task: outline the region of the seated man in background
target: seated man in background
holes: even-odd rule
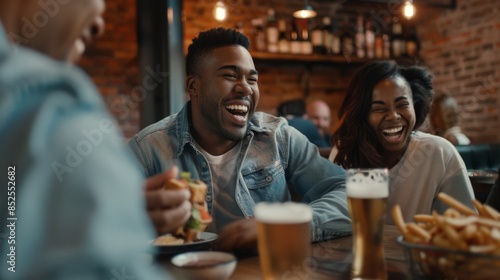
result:
[[[351,224],[348,214],[345,187],[345,174],[343,169],[320,156],[316,147],[302,134],[288,125],[285,119],[260,112],[255,112],[260,96],[258,85],[258,74],[249,51],[249,39],[243,34],[233,29],[215,28],[200,33],[189,46],[186,61],[186,87],[190,100],[179,113],[169,116],[139,132],[129,143],[141,163],[147,176],[158,174],[174,162],[183,170],[190,172],[193,178],[198,178],[208,184],[206,200],[213,219],[207,231],[220,233],[216,246],[221,250],[256,250],[256,223],[253,217],[255,204],[264,201],[289,201],[291,197],[289,187],[313,208],[311,241],[319,241],[351,233]]]
[[[124,144],[95,87],[83,72],[66,64],[74,61],[92,38],[102,33],[104,5],[103,0],[86,0],[70,1],[57,7],[58,12],[30,38],[22,38],[24,19],[31,19],[46,12],[40,0],[1,0],[0,5],[0,144],[2,150],[0,158],[1,184],[4,188],[0,193],[2,209],[0,210],[1,226],[0,279],[113,279],[118,275],[132,275],[138,279],[165,279],[165,275],[152,268],[140,255],[149,251],[148,243],[157,235],[146,213],[146,206],[158,232],[172,232],[184,223],[190,215],[189,192],[183,191],[169,192],[160,190],[166,180],[178,176],[175,169],[148,179],[143,190],[144,179],[133,156]],[[21,41],[9,43],[8,37]],[[10,43],[21,43],[25,46],[16,46]]]
[[[310,142],[321,148],[325,147],[329,147],[330,140],[325,141],[321,135],[319,130],[312,121],[305,118],[305,104],[303,100],[291,100],[282,103],[278,108],[278,114],[288,120],[288,124],[296,129],[307,137]]]
[[[460,126],[460,112],[459,107],[455,100],[451,97],[443,94],[437,97],[433,102],[432,108],[430,116],[430,121],[436,135],[440,136],[448,140],[454,145],[470,145],[470,140],[466,135],[462,133]]]
[[[312,121],[316,125],[323,140],[331,147],[331,136],[330,132],[331,118],[330,108],[327,103],[321,100],[312,100],[307,103],[306,112],[306,118]]]

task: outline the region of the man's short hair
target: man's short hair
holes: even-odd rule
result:
[[[216,48],[234,45],[239,45],[248,50],[250,42],[248,37],[242,33],[234,29],[220,27],[214,28],[199,33],[198,37],[194,38],[188,48],[188,52],[186,60],[186,75],[193,75],[198,71],[197,66],[201,61],[203,56]]]

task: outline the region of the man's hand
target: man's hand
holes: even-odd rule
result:
[[[217,240],[215,241],[214,246],[217,250],[228,251],[252,251],[256,252],[257,246],[257,227],[255,219],[251,218],[252,219],[243,219],[233,222],[228,225],[221,231]]]
[[[191,205],[189,201],[190,193],[188,190],[165,190],[163,187],[167,181],[173,178],[176,178],[178,174],[178,168],[174,166],[167,171],[149,178],[146,180],[145,189],[145,195],[148,214],[154,225],[158,235],[169,233],[173,233],[177,229],[185,224],[189,218],[191,213]]]

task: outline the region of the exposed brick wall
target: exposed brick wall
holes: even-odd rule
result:
[[[437,93],[445,93],[454,97],[462,107],[462,126],[464,133],[470,137],[473,142],[482,143],[500,142],[500,93],[499,89],[500,77],[500,16],[500,1],[494,0],[457,0],[458,8],[433,16],[428,24],[419,25],[419,34],[422,39],[422,57],[435,76],[435,87]]]
[[[500,9],[500,0],[458,0],[458,6],[455,10],[437,9],[417,9],[418,34],[422,41],[421,55],[425,63],[435,75],[435,85],[437,93],[444,92],[455,97],[463,109],[463,131],[475,142],[500,142],[500,122],[499,118],[500,102],[500,93],[499,88],[500,70],[500,19],[497,15]],[[134,135],[140,128],[140,116],[138,104],[130,101],[130,95],[133,89],[138,83],[135,0],[107,0],[106,23],[106,34],[88,49],[80,64],[91,76],[114,113],[127,137]],[[260,74],[259,83],[261,94],[261,100],[258,109],[272,113],[281,102],[297,98],[305,98],[305,81],[309,78],[310,89],[308,98],[322,98],[331,106],[333,119],[332,130],[338,125],[336,113],[345,95],[345,90],[358,64],[335,65],[306,65],[294,62],[274,63],[255,61]],[[266,18],[266,12],[272,3],[276,10],[278,18],[290,19],[291,12],[301,6],[304,1],[298,0],[226,0],[225,4],[229,6],[229,17],[225,22],[219,23],[213,19],[212,10],[216,1],[184,0],[183,22],[184,20],[185,50],[191,41],[200,31],[216,26],[235,27],[238,22],[243,22],[243,32],[252,39],[252,31],[251,20],[257,17]],[[353,21],[357,12],[369,13],[374,17],[397,13],[396,6],[384,5],[362,6],[340,2],[320,1],[309,1],[322,16],[328,15],[336,19]]]
[[[134,87],[138,85],[138,72],[137,53],[138,49],[136,31],[136,0],[107,0],[104,18],[106,22],[106,31],[104,35],[93,43],[87,50],[79,64],[92,78],[98,87],[104,99],[115,116],[124,134],[127,138],[136,134],[140,129],[140,114],[137,102],[131,102],[130,95]]]

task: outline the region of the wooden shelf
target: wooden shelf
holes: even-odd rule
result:
[[[262,52],[251,52],[254,61],[263,62],[267,61],[280,62],[298,62],[310,64],[335,64],[339,65],[356,64],[361,64],[371,60],[372,59],[363,59],[355,57],[356,56],[348,57],[338,55],[332,56],[311,54],[313,55],[295,54],[272,53]]]

